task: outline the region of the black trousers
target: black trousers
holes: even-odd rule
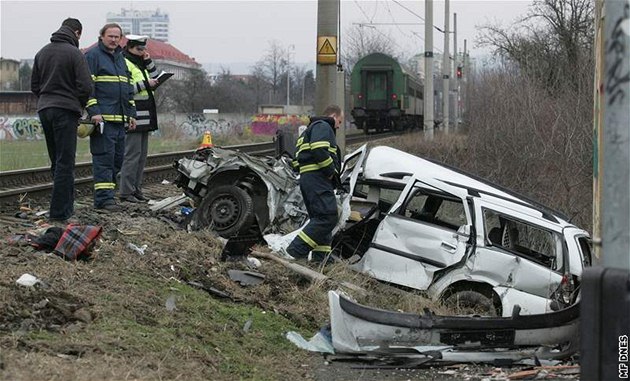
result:
[[[77,128],[80,115],[73,111],[60,108],[45,108],[38,113],[45,135],[53,180],[53,187],[50,204],[49,213],[50,219],[63,220],[70,218],[74,212],[74,172],[76,156],[77,138]]]

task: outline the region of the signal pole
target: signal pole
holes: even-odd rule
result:
[[[453,124],[456,131],[459,126],[459,78],[455,74],[454,79],[450,86],[454,89],[454,103],[455,101],[454,110],[454,120]],[[457,33],[457,13],[454,13],[454,28],[453,26],[454,46],[453,50],[454,52],[454,61],[453,65],[455,72],[458,67],[458,56]]]
[[[317,45],[316,88],[315,111],[316,115],[320,115],[326,106],[335,103],[336,99],[336,88],[337,76],[336,67],[337,61],[338,11],[338,0],[318,0],[317,29]],[[343,104],[338,106],[343,108]]]
[[[444,48],[442,69],[443,75],[443,97],[442,95],[443,103],[443,124],[445,133],[448,133],[449,125],[449,104],[450,82],[449,80],[451,71],[450,66],[450,48],[449,43],[450,39],[449,32],[449,0],[445,0],[444,32]]]
[[[433,71],[433,0],[425,0],[425,44],[424,67],[425,74],[424,89],[424,122],[425,136],[429,139],[433,139],[434,109]]]

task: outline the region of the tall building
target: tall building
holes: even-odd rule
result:
[[[168,42],[169,30],[169,18],[168,14],[160,12],[159,8],[155,11],[142,11],[122,8],[120,13],[107,12],[107,23],[118,23],[126,34],[146,35],[153,39],[165,42]]]

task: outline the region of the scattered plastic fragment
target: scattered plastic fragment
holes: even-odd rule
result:
[[[319,332],[312,337],[308,342],[299,333],[292,331],[286,333],[286,338],[300,348],[313,352],[328,353],[334,354],[335,352],[332,344],[332,340],[330,335],[330,331],[326,328],[322,328]]]
[[[18,284],[24,286],[31,287],[35,285],[36,284],[41,282],[38,278],[30,274],[26,273],[22,275],[21,275],[19,279],[15,282]]]
[[[231,279],[239,283],[243,286],[248,286],[257,285],[263,282],[265,278],[265,275],[258,273],[249,271],[233,270],[228,270],[228,274]]]
[[[243,331],[246,333],[250,330],[252,323],[252,319],[248,319],[245,323],[243,327]]]
[[[165,304],[167,311],[172,312],[176,310],[177,308],[175,303],[176,301],[176,296],[174,295],[170,295],[167,299]]]
[[[247,257],[247,262],[250,267],[258,269],[259,268],[263,265],[262,264],[260,260],[256,258],[252,257]]]
[[[138,254],[143,255],[145,254],[145,250],[146,250],[148,246],[146,244],[139,247],[132,243],[128,243],[127,246],[127,247],[137,252]]]

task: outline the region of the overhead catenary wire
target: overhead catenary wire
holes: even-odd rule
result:
[[[396,45],[399,49],[405,49],[391,37],[379,30],[376,26],[395,25],[401,33],[409,38],[412,38],[412,36],[402,31],[398,26],[401,25],[424,25],[421,23],[401,23],[397,22],[390,9],[387,3],[388,12],[393,21],[392,23],[378,22],[374,22],[374,18],[369,16],[365,9],[363,8],[358,0],[354,0],[354,2],[368,22],[353,23],[354,25],[358,25],[361,27],[368,26],[370,27]],[[397,0],[391,0],[395,3],[419,19],[424,22],[426,20],[417,13]],[[411,34],[419,38],[424,44],[425,42],[424,37],[415,31],[410,31]],[[442,33],[445,33],[442,29],[434,25],[432,27]],[[442,50],[436,47],[435,46],[434,50],[438,53],[443,54]]]
[[[419,18],[423,21],[425,21],[425,19],[421,16],[406,6],[401,3],[397,0],[391,0],[395,3],[401,7],[406,10],[410,13]],[[446,33],[442,29],[435,25],[432,25],[434,29],[435,29],[442,33]]]

